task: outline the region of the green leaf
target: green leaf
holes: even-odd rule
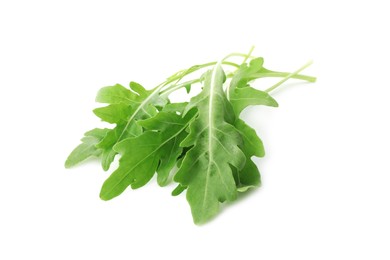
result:
[[[244,167],[240,170],[233,170],[234,176],[236,182],[237,190],[243,192],[250,188],[259,186],[261,182],[260,173],[255,163],[251,159],[253,156],[262,157],[265,155],[264,148],[263,144],[261,140],[257,135],[254,129],[249,126],[241,119],[236,119],[235,126],[241,135],[243,140],[243,144],[239,146],[244,153],[246,158],[246,162]]]
[[[263,105],[277,107],[278,103],[266,92],[255,89],[249,86],[250,81],[263,76],[268,71],[263,66],[264,59],[260,58],[256,58],[251,61],[249,65],[243,64],[238,71],[236,71],[230,84],[229,91],[229,97],[236,116],[238,118],[243,110],[250,105]],[[254,129],[250,128],[242,119],[237,119],[234,124],[237,129],[240,133],[243,139],[243,145],[240,145],[240,149],[244,152],[246,158],[246,162],[244,166],[241,170],[233,170],[233,174],[235,179],[238,191],[243,192],[250,188],[259,186],[261,182],[260,173],[256,165],[251,158],[254,156],[260,157],[264,156],[264,149],[262,141],[257,135]]]
[[[86,132],[83,138],[81,139],[82,143],[75,148],[68,157],[65,163],[65,168],[69,168],[93,156],[97,157],[101,155],[102,151],[101,149],[96,148],[96,144],[100,142],[105,136],[109,131],[109,129],[99,129],[97,128],[90,131]]]
[[[177,196],[181,194],[181,193],[187,189],[187,187],[186,186],[182,186],[180,183],[172,192],[172,196]]]
[[[257,74],[261,72],[263,68],[263,62],[264,62],[263,58],[259,57],[259,58],[252,59],[249,64],[249,67],[246,63],[241,65],[239,69],[235,72],[233,77],[230,83],[229,91],[228,95],[230,96],[235,89],[238,88],[246,87],[249,81],[250,81],[257,78],[256,74]]]
[[[102,159],[102,166],[104,170],[108,170],[117,153],[113,148],[118,143],[123,140],[140,135],[142,132],[142,127],[137,124],[137,120],[145,119],[154,116],[157,112],[156,106],[161,106],[165,104],[166,100],[159,97],[158,91],[154,90],[149,91],[145,89],[139,84],[134,82],[130,82],[130,86],[131,90],[117,84],[117,85],[109,87],[105,87],[100,90],[97,96],[96,101],[103,103],[108,103],[109,105],[105,107],[95,109],[94,113],[104,121],[111,123],[115,123],[116,127],[109,132],[95,147],[99,148],[103,150]]]
[[[160,158],[160,163],[157,172],[157,181],[160,186],[164,186],[167,185],[170,172],[175,166],[178,159],[181,155],[183,151],[183,147],[180,147],[180,143],[183,139],[182,137],[187,134],[183,132],[181,138],[176,138],[169,144],[172,146],[165,150],[166,153]],[[184,109],[187,103],[176,103],[166,105],[162,111],[154,117],[146,120],[139,121],[139,125],[143,127],[148,130],[157,130],[161,131],[161,127],[168,124],[170,125],[177,124],[178,120],[178,116],[180,116]],[[194,116],[194,111],[192,111],[191,114],[187,114],[184,120],[180,120],[180,124],[187,122]],[[165,129],[162,130],[166,131]]]
[[[232,93],[231,91],[230,100],[236,115],[238,116],[247,106],[252,105],[264,105],[268,106],[277,107],[278,103],[266,92],[255,89],[251,87],[247,86],[248,87],[236,88]]]
[[[241,135],[243,140],[243,145],[248,152],[250,154],[254,156],[261,157],[263,157],[265,154],[263,143],[257,135],[255,130],[248,125],[242,120],[241,119],[237,119],[235,123],[235,126]]]
[[[198,115],[194,121],[190,124],[190,133],[180,145],[187,147],[194,146],[186,154],[179,170],[175,175],[174,180],[183,186],[187,186],[187,199],[191,207],[194,222],[198,224],[203,223],[210,219],[218,213],[220,203],[226,201],[231,201],[236,199],[237,193],[235,181],[230,166],[240,169],[245,165],[245,155],[238,147],[242,142],[239,132],[225,119],[230,119],[234,116],[231,106],[226,97],[222,87],[225,76],[219,63],[211,72],[206,73],[203,90],[199,95],[192,98],[186,110],[196,107],[198,111]]]
[[[170,103],[164,106],[162,110],[164,112],[172,112],[178,114],[183,114],[184,111],[188,104],[187,102],[183,102],[181,103]]]
[[[103,121],[114,125],[111,129],[94,129],[86,133],[80,145],[75,148],[64,163],[67,168],[77,164],[90,157],[100,158],[103,169],[107,171],[118,153],[120,154],[119,166],[103,184],[100,195],[103,200],[110,200],[125,191],[129,186],[134,189],[144,186],[156,173],[158,185],[163,186],[173,180],[179,184],[172,192],[173,197],[185,192],[191,208],[194,222],[198,224],[206,222],[216,215],[222,202],[235,200],[238,193],[261,184],[260,172],[252,160],[254,156],[261,157],[265,154],[263,144],[255,130],[238,117],[246,107],[254,105],[279,106],[269,93],[291,78],[315,82],[316,78],[299,74],[304,69],[309,66],[309,62],[293,73],[272,71],[263,67],[264,58],[256,58],[246,63],[250,59],[253,47],[248,54],[234,53],[229,55],[221,62],[210,62],[198,65],[179,71],[150,91],[139,84],[131,81],[128,88],[118,84],[100,89],[95,100],[106,105],[93,110],[94,114]],[[167,97],[176,90],[185,88],[188,94],[192,86],[198,83],[204,84],[200,94],[192,98],[189,103],[170,103]],[[284,78],[264,91],[256,90],[250,86],[251,81],[264,77],[276,77]],[[192,73],[210,66],[215,67],[198,77],[182,83],[183,79]],[[228,60],[232,56],[245,56],[244,62],[240,65]],[[239,69],[225,75],[221,65],[231,66]],[[228,77],[232,79],[224,92],[223,84]]]
[[[276,107],[278,106],[277,102],[267,93],[263,91],[257,90],[253,88],[248,85],[249,81],[253,80],[261,76],[261,72],[266,70],[263,67],[264,58],[257,58],[252,60],[249,64],[249,66],[246,64],[241,65],[240,69],[235,72],[230,84],[228,92],[229,98],[231,102],[236,115],[238,117],[243,109],[250,105],[264,105]]]
[[[160,176],[160,182],[164,183],[170,170],[173,168],[178,156],[180,156],[182,149],[179,145],[186,135],[185,129],[188,123],[195,115],[195,111],[190,111],[184,118],[175,113],[161,112],[152,118],[138,122],[148,130],[137,137],[124,140],[114,146],[114,149],[122,155],[119,161],[119,166],[104,183],[100,195],[103,200],[109,200],[119,195],[129,186],[134,189],[141,187],[147,183],[152,177],[156,170]]]
[[[128,89],[121,85],[119,84],[115,84],[117,85],[104,87],[100,89],[96,97],[96,102],[102,103],[113,104],[120,104],[118,103],[131,104],[136,103],[137,97],[137,95]]]
[[[187,84],[183,87],[185,87],[187,94],[190,93],[191,89],[191,84]]]
[[[94,114],[100,118],[104,121],[109,123],[118,124],[126,122],[126,121],[128,117],[131,113],[132,111],[132,107],[124,103],[120,103],[116,104],[111,104],[105,107],[103,107],[97,108],[93,110]]]
[[[240,145],[240,149],[244,152],[246,159],[245,166],[240,170],[233,171],[238,191],[243,192],[250,188],[259,186],[261,182],[260,173],[256,165],[252,160],[252,156],[263,157],[264,155],[264,149],[262,141],[257,135],[254,129],[250,128],[242,119],[237,119],[234,124],[237,129],[240,133],[243,139],[243,145]],[[237,117],[239,116],[243,109],[250,105],[266,105],[275,107],[278,106],[277,102],[267,93],[247,86],[247,87],[236,88],[231,96],[231,103]]]

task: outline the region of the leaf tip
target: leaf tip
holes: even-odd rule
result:
[[[267,92],[268,98],[267,97],[268,101],[266,105],[273,107],[279,107],[279,105],[277,101],[269,94]]]
[[[71,168],[77,164],[78,164],[77,160],[76,162],[73,155],[72,152],[67,158],[64,164],[64,167],[67,169]]]
[[[200,226],[204,225],[205,224],[215,217],[216,216],[211,217],[207,217],[207,218],[200,216],[194,215],[193,213],[192,217],[193,215],[193,221],[195,225]]]
[[[168,178],[162,178],[158,176],[157,178],[157,182],[160,187],[164,187],[168,185],[169,181],[168,182]]]
[[[110,165],[106,163],[102,162],[101,167],[102,165],[102,169],[105,171],[108,171],[110,167]]]
[[[102,190],[99,195],[100,199],[104,201],[108,201],[108,200],[112,199],[107,193]]]
[[[65,161],[64,167],[67,169],[71,168],[73,165],[68,159]]]
[[[187,187],[180,184],[178,184],[178,185],[171,193],[172,196],[177,196],[181,194]]]

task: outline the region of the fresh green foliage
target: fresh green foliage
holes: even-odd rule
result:
[[[146,130],[142,134],[136,137],[128,138],[118,143],[114,146],[114,150],[121,154],[118,169],[113,172],[103,185],[100,196],[104,200],[108,200],[120,195],[129,185],[134,189],[143,186],[151,179],[157,169],[158,177],[158,181],[160,185],[165,185],[169,174],[176,162],[182,151],[180,144],[186,136],[185,130],[190,120],[194,117],[195,112],[193,109],[183,117],[175,113],[162,111],[153,117],[142,121],[137,122]]]
[[[81,139],[82,143],[74,149],[67,159],[65,163],[65,168],[69,168],[93,156],[99,157],[102,153],[102,150],[96,147],[97,144],[101,142],[101,141],[107,134],[111,130],[107,129],[99,129],[97,128],[90,131],[86,132],[84,137]]]
[[[167,102],[159,96],[157,90],[147,91],[139,84],[134,82],[130,82],[130,87],[131,91],[118,84],[113,86],[102,88],[98,93],[96,100],[97,102],[110,104],[107,106],[95,109],[94,113],[104,121],[116,124],[116,127],[110,130],[100,142],[95,146],[102,151],[102,166],[104,170],[108,170],[117,152],[113,149],[116,144],[125,139],[138,136],[142,133],[142,127],[137,122],[137,120],[149,118],[156,114],[157,110],[156,106],[162,106]]]
[[[96,129],[86,132],[81,144],[72,151],[65,163],[65,167],[69,168],[91,157],[100,159],[103,169],[108,170],[116,155],[120,154],[119,165],[104,183],[99,197],[104,200],[109,200],[121,194],[129,187],[135,189],[144,186],[157,172],[157,181],[160,186],[164,186],[174,181],[178,186],[171,192],[174,197],[185,191],[195,224],[205,223],[217,215],[221,203],[235,200],[239,193],[260,185],[261,181],[259,169],[252,160],[252,156],[261,157],[265,155],[263,144],[256,131],[240,118],[241,112],[248,106],[260,105],[277,107],[278,103],[268,94],[290,78],[314,82],[316,78],[299,74],[309,63],[292,73],[271,71],[263,67],[264,59],[251,56],[252,49],[248,54],[233,53],[227,56],[221,61],[192,66],[188,69],[179,71],[151,90],[147,90],[138,83],[131,82],[129,88],[118,84],[102,88],[98,93],[96,101],[107,105],[95,109],[93,113],[103,121],[113,125],[112,128]],[[168,97],[174,91],[183,88],[188,92],[198,84],[202,84],[202,89],[198,95],[192,97],[188,103],[171,103]],[[264,91],[257,89],[250,85],[254,80],[266,77],[277,77],[282,79]],[[201,77],[181,82],[195,71],[205,70]],[[235,57],[243,57],[244,61],[240,65],[229,60]],[[225,74],[227,66],[236,70]]]
[[[234,113],[230,103],[227,99],[223,89],[224,74],[222,69],[218,63],[212,71],[206,73],[203,90],[200,94],[191,99],[187,109],[197,108],[199,114],[194,121],[189,124],[189,134],[181,144],[181,146],[188,147],[192,147],[187,153],[174,179],[182,185],[187,187],[187,198],[192,210],[192,213],[195,223],[202,223],[213,217],[218,212],[219,202],[229,201],[233,201],[237,196],[236,184],[230,167],[234,167],[238,170],[242,169],[245,163],[245,156],[238,146],[242,143],[242,139],[238,131],[232,124],[234,121]]]

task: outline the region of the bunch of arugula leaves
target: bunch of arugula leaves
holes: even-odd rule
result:
[[[311,61],[293,73],[270,71],[263,66],[263,58],[252,56],[253,47],[248,54],[234,53],[227,56],[221,61],[196,65],[176,73],[151,90],[147,90],[138,83],[130,82],[130,89],[118,84],[102,88],[97,94],[96,101],[108,105],[97,108],[93,111],[101,120],[116,125],[112,128],[96,128],[85,133],[81,144],[72,151],[65,163],[66,168],[72,167],[90,157],[100,158],[103,169],[107,171],[117,154],[120,154],[119,165],[103,184],[100,195],[102,200],[109,200],[119,195],[130,186],[134,189],[144,186],[157,172],[157,183],[163,187],[173,180],[178,185],[171,194],[176,196],[185,190],[195,224],[204,223],[216,215],[222,202],[235,200],[238,193],[260,185],[260,172],[251,157],[264,157],[264,147],[255,130],[245,123],[239,116],[246,107],[253,105],[261,105],[277,107],[278,103],[268,93],[292,77],[314,83],[315,77],[298,74],[309,65]],[[178,103],[171,103],[168,97],[172,92],[185,87],[189,93],[192,85],[202,84],[202,91],[188,102]],[[278,77],[283,79],[264,91],[253,88],[250,84],[254,80],[266,77]],[[181,83],[184,77],[202,69],[207,69],[200,77]],[[228,60],[241,55],[244,59],[241,65]],[[235,72],[225,74],[223,66],[235,67]]]

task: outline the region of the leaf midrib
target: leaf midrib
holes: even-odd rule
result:
[[[208,152],[209,158],[208,167],[206,175],[206,178],[204,194],[202,204],[202,209],[203,209],[206,202],[208,188],[212,163],[214,160],[212,154],[213,156],[212,150],[213,152],[213,141],[212,143],[213,137],[213,128],[214,130],[213,121],[214,117],[213,108],[214,95],[215,89],[215,85],[217,73],[217,69],[219,68],[220,64],[219,62],[214,68],[211,75],[210,84],[209,106],[208,111],[208,123],[209,127],[208,136],[208,146],[209,154]]]

